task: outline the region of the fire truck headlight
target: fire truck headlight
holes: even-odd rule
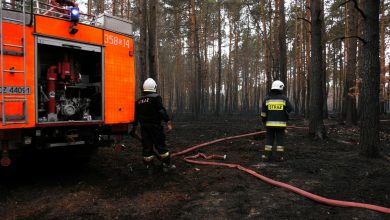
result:
[[[73,22],[78,22],[79,20],[79,8],[75,7],[72,7],[70,10],[70,20]]]

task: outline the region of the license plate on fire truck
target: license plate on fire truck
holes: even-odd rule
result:
[[[1,87],[0,85],[0,94],[30,94],[31,92],[31,91],[30,87],[14,86],[5,86]]]

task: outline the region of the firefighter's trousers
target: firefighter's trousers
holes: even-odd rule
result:
[[[141,131],[143,150],[143,159],[146,164],[151,163],[154,159],[157,156],[163,163],[168,164],[170,163],[170,154],[165,142],[165,136],[163,127],[161,124],[145,123],[141,123]]]
[[[285,128],[283,127],[267,127],[266,138],[266,142],[264,150],[264,155],[268,158],[274,157],[276,159],[280,159],[283,157],[284,151],[284,144]],[[275,149],[274,145],[275,146],[277,147]]]

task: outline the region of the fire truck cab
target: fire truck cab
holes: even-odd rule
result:
[[[128,133],[128,126],[134,119],[135,83],[134,58],[134,48],[131,22],[120,18],[105,15],[97,16],[87,15],[72,10],[75,8],[63,8],[53,11],[53,5],[32,1],[22,1],[12,3],[2,2],[0,13],[0,125],[0,166],[6,166],[10,165],[14,149],[21,151],[28,149],[43,149],[61,147],[71,147],[95,146],[101,140],[110,136],[115,137],[115,141],[119,142],[121,135]]]

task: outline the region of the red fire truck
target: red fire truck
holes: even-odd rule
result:
[[[77,8],[58,7],[50,4],[22,1],[2,2],[0,13],[0,75],[0,166],[9,166],[14,153],[30,149],[39,149],[95,146],[97,142],[109,136],[116,137],[117,143],[122,134],[128,133],[128,127],[134,118],[135,84],[134,57],[134,51],[131,22],[111,16],[103,15],[97,17],[80,13]]]

